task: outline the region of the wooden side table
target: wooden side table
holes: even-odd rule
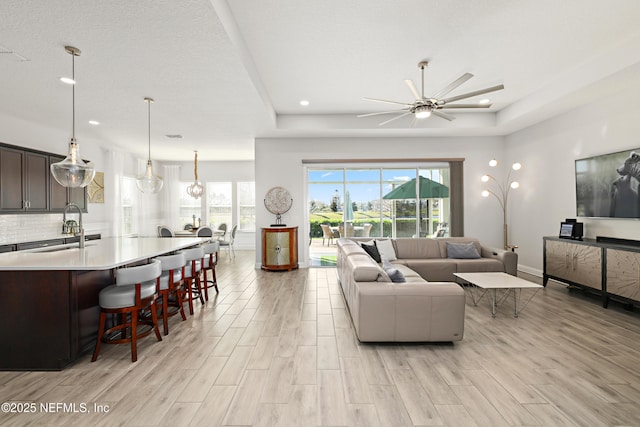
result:
[[[269,271],[274,271],[293,270],[298,268],[298,243],[297,239],[298,231],[298,226],[294,227],[266,227],[262,228],[262,264],[261,269]]]

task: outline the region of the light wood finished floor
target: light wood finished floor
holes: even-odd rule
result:
[[[598,301],[553,282],[539,293],[517,319],[511,316],[510,306],[502,306],[493,320],[486,302],[475,308],[467,297],[465,339],[455,344],[361,344],[356,341],[333,268],[310,269],[281,273],[254,270],[254,252],[240,252],[232,262],[224,254],[218,268],[220,294],[202,307],[198,302],[196,314],[184,322],[173,316],[169,335],[160,343],[151,335],[140,344],[138,363],[131,363],[128,345],[106,346],[96,363],[90,363],[90,354],[62,372],[0,372],[0,401],[35,402],[38,410],[30,414],[0,413],[1,426],[45,425],[50,426],[514,426],[585,426],[640,425],[640,316],[614,304],[607,310]],[[39,405],[53,403],[75,404],[78,411],[84,403],[89,413],[44,412]],[[95,412],[94,404],[109,410]]]

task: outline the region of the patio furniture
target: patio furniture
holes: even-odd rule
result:
[[[333,229],[327,224],[321,224],[321,226],[323,233],[323,247],[326,239],[327,240],[329,245],[334,242],[333,241],[334,238],[339,238],[340,236],[339,232],[335,230],[331,230]]]

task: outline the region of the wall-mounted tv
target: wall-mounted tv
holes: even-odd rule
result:
[[[575,160],[577,212],[578,217],[625,218],[640,218],[640,148],[624,151]]]

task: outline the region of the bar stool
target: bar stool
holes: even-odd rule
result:
[[[161,275],[161,261],[154,261],[148,264],[134,267],[116,269],[115,274],[115,285],[108,286],[100,291],[99,295],[100,315],[98,336],[93,356],[91,362],[97,361],[102,342],[116,344],[130,342],[132,363],[137,361],[137,340],[150,334],[154,330],[158,341],[162,341],[158,326],[156,301],[158,295],[159,279]],[[121,318],[121,323],[109,328],[105,331],[106,314],[119,314]],[[151,328],[140,333],[136,332],[138,324],[150,325]],[[140,314],[144,309],[150,309],[151,315],[150,321]],[[121,339],[109,339],[110,335],[119,331]],[[127,329],[131,331],[127,335]]]
[[[203,281],[202,286],[204,290],[205,298],[208,302],[208,288],[215,287],[216,293],[219,293],[215,268],[217,263],[219,252],[219,242],[214,242],[202,245],[204,256],[202,265],[203,277]],[[211,271],[211,276],[212,280],[207,280],[207,271]]]
[[[153,259],[161,262],[162,273],[160,277],[159,293],[162,299],[162,314],[164,329],[164,335],[168,335],[169,330],[168,323],[168,317],[180,313],[183,321],[187,319],[184,311],[183,304],[181,287],[183,282],[183,268],[186,263],[186,259],[184,253],[178,253],[174,255],[159,256]],[[171,301],[171,307],[176,307],[176,309],[171,311],[168,310]],[[170,301],[171,296],[174,300]]]
[[[186,260],[186,264],[183,270],[184,274],[183,273],[184,286],[183,295],[188,297],[189,309],[190,314],[194,315],[193,303],[194,295],[199,298],[202,304],[204,303],[200,274],[204,252],[201,246],[181,251],[184,255]]]

